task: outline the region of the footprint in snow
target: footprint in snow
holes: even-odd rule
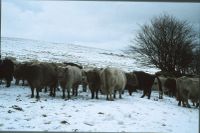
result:
[[[64,120],[60,122],[62,123],[60,124],[66,124],[70,125],[70,123]]]
[[[118,121],[118,125],[124,125],[124,122],[122,121]]]
[[[44,124],[51,124],[51,121],[47,121],[49,122],[45,122]]]
[[[45,114],[41,115],[44,117],[47,117],[47,115]]]

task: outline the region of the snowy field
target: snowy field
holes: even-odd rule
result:
[[[152,96],[150,100],[146,98],[140,98],[142,92],[133,93],[133,96],[129,96],[127,92],[123,95],[122,94],[123,99],[118,99],[118,95],[116,101],[106,101],[106,96],[100,94],[100,99],[90,99],[91,95],[89,90],[83,93],[80,85],[78,97],[73,97],[69,100],[65,100],[61,98],[62,94],[61,91],[58,91],[55,98],[50,97],[48,93],[40,92],[40,98],[38,101],[34,98],[30,98],[31,92],[30,87],[15,86],[13,81],[10,88],[5,88],[4,85],[0,85],[0,131],[5,130],[11,131],[15,130],[20,131],[75,131],[90,131],[94,132],[99,131],[128,132],[155,132],[178,133],[198,133],[199,117],[199,110],[194,107],[190,108],[179,107],[177,101],[173,98],[164,96],[164,99],[158,99],[158,92],[152,92]],[[44,42],[40,41],[14,38],[8,38],[4,37],[1,41],[2,49],[2,56],[12,56],[21,61],[36,59],[43,61],[50,61],[59,62],[66,61],[79,63],[85,66],[92,66],[99,67],[112,66],[120,68],[126,71],[141,70],[153,73],[159,70],[152,67],[151,68],[139,65],[135,59],[129,57],[120,51],[116,52],[105,50],[69,44]]]
[[[81,92],[82,90],[81,85],[79,88],[79,92],[78,97],[73,97],[69,100],[62,99],[62,92],[58,91],[55,98],[50,97],[48,93],[40,92],[41,99],[37,101],[36,98],[30,98],[31,91],[29,87],[25,87],[12,85],[9,89],[1,86],[0,93],[1,100],[0,105],[0,130],[7,130],[11,131],[15,130],[26,131],[85,131],[99,132],[101,131],[124,132],[149,132],[182,133],[198,133],[198,123],[199,113],[197,108],[186,108],[177,106],[177,102],[174,98],[170,98],[166,96],[162,99],[158,99],[158,92],[153,92],[150,101],[146,98],[140,98],[143,92],[133,93],[133,96],[129,96],[127,92],[121,97],[124,99],[118,99],[118,94],[116,101],[106,101],[106,96],[100,95],[99,99],[90,99],[90,92]]]

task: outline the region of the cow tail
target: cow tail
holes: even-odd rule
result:
[[[163,92],[161,82],[158,76],[156,76],[157,80],[158,80],[159,92],[159,99],[163,99]]]
[[[109,92],[109,88],[108,81],[109,83],[108,79],[109,80],[108,76],[108,72],[106,68],[105,70],[106,71],[105,74],[105,79],[104,84],[105,82],[105,88],[107,91],[108,94]]]

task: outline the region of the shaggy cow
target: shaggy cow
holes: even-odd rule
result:
[[[133,72],[128,72],[130,73],[125,73],[127,81],[126,84],[125,89],[127,89],[129,93],[129,95],[132,95],[132,92],[136,92],[138,90],[136,90],[138,87],[138,82],[136,76]]]
[[[27,80],[32,92],[31,97],[32,99],[34,96],[34,89],[35,91],[35,88],[37,93],[36,98],[39,98],[39,94],[40,90],[47,86],[50,87],[51,92],[50,93],[51,96],[55,96],[55,88],[56,88],[58,84],[56,71],[55,70],[55,66],[53,64],[47,63],[23,63],[25,64],[21,64],[20,69],[19,68],[16,75],[19,75],[23,77],[23,79]]]
[[[121,98],[122,91],[124,90],[126,83],[126,77],[124,72],[116,68],[112,68],[109,67],[105,68],[106,69],[100,71],[101,87],[103,93],[107,95],[107,99],[107,100],[111,100],[112,102],[113,98],[112,95],[114,92],[114,97],[115,99],[115,95],[116,91],[119,91],[119,98]],[[108,98],[109,95],[110,98]]]
[[[176,96],[176,79],[172,78],[167,78],[164,84],[164,86],[168,91],[168,95],[171,97]]]
[[[189,78],[185,76],[184,76],[182,77],[181,77],[176,80],[177,92],[177,98],[179,102],[178,103],[179,107],[180,106],[182,101],[183,106],[184,106],[188,105],[187,106],[188,108],[192,107],[189,105],[188,99],[192,99],[192,101],[198,101],[197,107],[199,104],[199,78]],[[186,101],[186,105],[185,104]]]
[[[77,90],[80,83],[81,85],[82,79],[82,73],[81,69],[77,68],[79,67],[71,66],[68,66],[64,67],[58,67],[57,71],[59,83],[63,91],[63,98],[65,98],[65,91],[67,88],[68,98],[69,100],[70,96],[70,92],[72,88],[73,90],[73,95],[75,92],[76,97],[77,95]]]
[[[10,87],[11,83],[11,82],[13,79],[14,68],[14,64],[12,60],[8,59],[3,59],[5,60],[1,60],[0,63],[0,79],[5,79],[6,81],[6,87]]]
[[[151,89],[154,82],[155,78],[157,78],[159,87],[159,98],[162,99],[162,97],[163,93],[161,84],[160,80],[156,75],[152,75],[141,71],[134,71],[135,76],[136,75],[138,82],[139,89],[142,89],[143,91],[143,95],[140,97],[143,98],[146,94],[148,97],[148,99],[150,99],[151,93]]]
[[[92,69],[94,70],[90,70],[86,72],[87,80],[89,87],[89,88],[91,91],[91,97],[93,100],[95,93],[96,95],[96,99],[98,99],[98,92],[101,86],[101,82],[99,73],[98,69]]]
[[[24,79],[25,74],[24,69],[27,65],[31,65],[33,63],[31,62],[24,62],[16,64],[15,65],[14,74],[13,75],[16,81],[15,82],[16,85],[19,85],[19,81],[22,80],[22,85],[24,85],[25,77]]]

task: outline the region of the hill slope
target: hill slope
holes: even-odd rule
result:
[[[70,62],[79,63],[83,65],[86,65],[100,67],[111,66],[120,68],[127,71],[140,70],[141,70],[153,73],[159,70],[155,68],[154,67],[150,68],[149,67],[141,66],[135,59],[131,58],[123,53],[101,49],[94,48],[90,47],[86,47],[77,45],[60,43],[54,43],[35,40],[26,39],[2,37],[1,39],[2,51],[2,56],[13,56],[17,58],[19,60],[24,60],[37,59],[43,61],[48,61],[61,62],[66,61]]]

